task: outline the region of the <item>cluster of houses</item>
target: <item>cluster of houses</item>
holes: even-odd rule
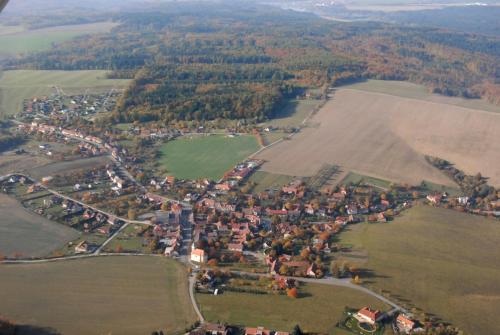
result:
[[[263,164],[263,161],[259,160],[251,159],[237,165],[223,176],[222,180],[217,183],[214,187],[216,191],[226,192],[231,190],[235,188],[240,185],[242,181],[246,180],[259,166]]]
[[[153,232],[154,238],[156,238],[158,242],[158,246],[162,251],[165,256],[175,257],[180,255],[183,244],[183,240],[186,236],[185,231],[190,229],[193,219],[193,215],[191,209],[183,206],[177,203],[173,203],[169,211],[158,212],[153,220],[154,222]]]
[[[468,212],[474,214],[486,216],[491,216],[495,217],[500,218],[500,199],[492,200],[482,204],[478,207],[475,199],[464,195],[455,196],[451,196],[446,192],[434,192],[427,195],[426,199],[428,203],[434,206],[443,206],[450,207],[456,209],[460,211]]]
[[[111,181],[114,185],[112,189],[113,191],[118,192],[122,189],[127,186],[127,181],[119,175],[116,170],[112,168],[107,168],[106,172]]]
[[[271,330],[264,327],[247,327],[241,328],[237,327],[233,327],[222,324],[208,323],[204,323],[199,327],[188,334],[191,335],[234,335],[238,334],[251,335],[289,335],[289,332],[277,331]]]

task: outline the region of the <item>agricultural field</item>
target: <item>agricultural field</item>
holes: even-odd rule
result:
[[[195,322],[196,317],[189,298],[186,270],[180,263],[160,257],[111,256],[41,264],[19,265],[0,265],[0,302],[0,314],[18,323],[51,328],[65,334],[83,335],[102,334],[149,334],[158,329],[170,334],[178,332]]]
[[[13,153],[2,153],[0,156],[0,175],[3,175],[15,172],[27,172],[35,167],[45,165],[50,163],[52,161],[47,157],[43,156],[25,155],[17,155]]]
[[[118,24],[111,22],[101,22],[88,24],[58,26],[31,30],[27,30],[22,26],[0,27],[2,29],[7,28],[4,32],[0,34],[0,44],[2,47],[0,51],[0,56],[14,56],[18,54],[48,50],[52,48],[55,44],[61,43],[83,35],[109,32],[109,31]]]
[[[98,157],[85,158],[73,160],[72,161],[54,162],[46,165],[33,168],[29,170],[29,175],[37,179],[40,179],[47,176],[62,175],[71,173],[75,171],[85,169],[89,169],[107,164],[112,164],[112,160],[105,156],[96,156]]]
[[[7,257],[21,256],[24,257],[40,257],[47,256],[53,251],[63,246],[68,242],[77,239],[80,234],[75,230],[65,226],[48,220],[38,215],[27,210],[15,199],[0,193],[0,254]]]
[[[500,132],[500,113],[495,113],[465,108],[452,105],[370,92],[348,89],[338,89],[328,103],[308,122],[309,126],[291,139],[278,144],[260,153],[256,157],[267,161],[261,169],[269,173],[305,176],[312,176],[326,163],[340,166],[343,171],[355,171],[385,180],[418,184],[423,180],[446,186],[454,186],[450,179],[426,162],[425,155],[435,156],[449,160],[468,174],[475,174],[479,172],[490,178],[491,185],[500,185],[500,171],[497,167],[500,163],[500,143],[497,139]]]
[[[80,71],[52,71],[30,70],[13,70],[0,73],[0,116],[14,115],[22,110],[23,100],[39,96],[49,95],[55,92],[54,86],[61,88],[67,94],[75,94],[84,93],[87,89],[91,92],[101,92],[109,90],[113,88],[124,88],[129,82],[128,80],[118,79],[106,79],[107,71],[96,70]]]
[[[259,149],[259,144],[254,136],[244,135],[231,137],[222,135],[205,136],[201,135],[180,138],[169,142],[162,146],[160,150],[161,155],[160,164],[167,169],[167,173],[181,179],[191,179],[208,178],[214,180],[218,180],[229,170],[238,163],[244,160]]]
[[[350,334],[334,326],[342,319],[344,308],[348,307],[359,308],[367,305],[384,310],[391,309],[372,297],[351,289],[326,285],[309,283],[301,285],[299,290],[303,295],[296,300],[284,295],[259,295],[244,293],[227,292],[218,296],[206,294],[197,294],[196,298],[201,307],[201,312],[208,321],[219,321],[233,324],[249,326],[264,326],[275,330],[290,331],[298,323],[304,331],[327,334]]]
[[[390,298],[410,308],[414,306],[454,324],[470,334],[499,334],[500,330],[497,320],[496,311],[500,310],[500,269],[498,265],[498,256],[500,252],[500,226],[496,221],[440,208],[420,205],[407,211],[390,223],[384,224],[363,224],[355,225],[340,235],[340,243],[353,246],[353,256],[365,255],[365,257],[348,257],[348,261],[355,265],[355,258],[359,259],[358,266],[366,272],[362,281],[376,291],[381,289],[390,294]]]

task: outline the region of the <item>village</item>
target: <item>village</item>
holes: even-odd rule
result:
[[[80,158],[99,157],[105,159],[102,164],[65,174],[48,175],[38,180],[23,174],[11,174],[0,179],[1,191],[19,200],[26,208],[48,219],[73,228],[81,233],[80,238],[53,252],[50,257],[57,258],[79,255],[112,254],[155,254],[178,259],[191,267],[196,275],[195,292],[217,295],[230,290],[255,294],[275,292],[293,297],[300,296],[300,280],[339,280],[360,286],[363,279],[356,268],[337,261],[337,254],[350,248],[338,243],[338,236],[347,226],[360,223],[381,224],[389,222],[416,203],[447,207],[476,214],[499,217],[500,201],[482,202],[462,194],[454,195],[424,187],[392,184],[388,189],[364,183],[351,183],[325,188],[305,178],[296,178],[281,187],[253,193],[248,184],[249,179],[265,161],[250,158],[240,162],[216,181],[205,178],[197,180],[178,179],[171,175],[154,176],[139,165],[143,158],[115,140],[116,134],[109,132],[99,137],[84,128],[65,128],[60,115],[84,115],[91,110],[82,107],[91,97],[75,97],[66,114],[54,107],[62,102],[56,99],[34,100],[26,105],[23,117],[16,120],[18,132],[30,136],[40,136],[47,144],[39,147],[49,156],[51,144],[59,142],[75,147],[73,154]],[[422,333],[421,325],[407,311],[396,309],[388,313],[362,307],[346,310],[344,319],[336,326],[362,334],[382,334],[384,325],[389,322],[398,334]],[[183,131],[167,128],[147,129],[132,126],[123,132],[152,141],[170,140],[183,135]],[[190,334],[233,334],[236,330],[225,325],[204,323]],[[249,335],[285,335],[289,333],[259,327],[239,329],[235,333]],[[92,105],[101,108],[106,104],[101,96]],[[50,118],[46,123],[39,117],[33,119],[33,114]],[[254,281],[264,285],[256,290]],[[16,255],[14,259],[23,259],[23,255]]]

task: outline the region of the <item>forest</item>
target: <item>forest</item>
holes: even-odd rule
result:
[[[187,3],[164,3],[153,9],[115,14],[113,20],[121,24],[109,33],[83,37],[62,44],[50,51],[37,53],[4,62],[4,68],[24,68],[58,70],[106,69],[112,71],[110,77],[134,79],[108,121],[115,122],[144,121],[151,120],[169,122],[179,120],[245,119],[258,122],[270,118],[287,99],[301,95],[309,88],[323,88],[356,80],[372,78],[392,80],[406,80],[426,85],[432,92],[469,98],[483,97],[499,104],[500,78],[500,38],[454,32],[434,28],[407,27],[377,22],[339,22],[326,20],[311,14],[287,11],[272,7],[234,2],[221,4]]]

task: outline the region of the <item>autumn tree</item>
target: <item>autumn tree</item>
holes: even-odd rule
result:
[[[294,287],[287,290],[287,296],[291,297],[292,298],[296,298],[294,299],[298,298],[298,291],[296,287]]]

